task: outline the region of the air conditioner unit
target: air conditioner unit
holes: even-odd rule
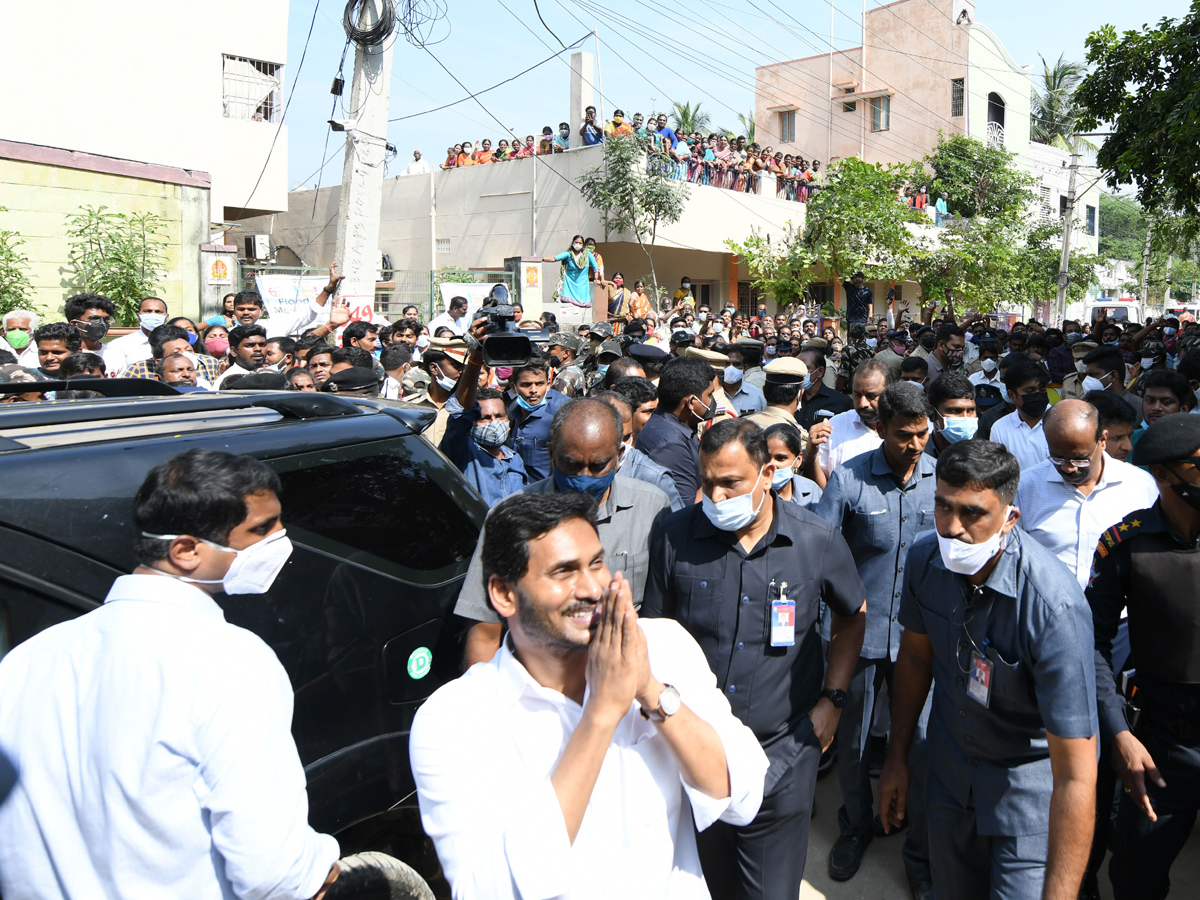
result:
[[[266,260],[270,258],[270,235],[264,234],[254,234],[245,237],[245,257],[249,259],[262,260]]]

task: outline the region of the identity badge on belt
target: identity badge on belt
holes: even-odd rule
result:
[[[775,647],[782,647],[793,646],[795,642],[795,602],[786,597],[787,582],[781,582],[779,590],[779,597],[771,602],[771,631],[770,646]]]
[[[972,651],[970,680],[968,684],[968,695],[977,702],[986,708],[989,706],[994,664],[977,651]]]

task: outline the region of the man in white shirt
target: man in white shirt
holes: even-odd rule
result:
[[[290,730],[293,694],[287,675],[271,648],[254,634],[227,623],[213,593],[261,594],[268,589],[292,552],[280,519],[279,478],[260,461],[214,451],[190,450],[153,469],[135,498],[132,520],[139,533],[137,570],[115,581],[101,609],[52,627],[12,650],[0,664],[0,747],[21,772],[18,786],[0,810],[0,891],[8,900],[134,896],[222,900],[233,897],[320,899],[338,875],[338,842],[309,828],[305,777]]]
[[[411,733],[410,752],[424,828],[433,841],[455,897],[650,897],[671,900],[708,898],[694,835],[718,820],[741,825],[753,820],[761,804],[767,760],[752,732],[733,716],[697,643],[673,620],[638,620],[626,579],[610,575],[596,528],[596,505],[586,493],[514,494],[492,509],[481,555],[489,603],[509,624],[509,634],[497,655],[437,691],[418,711]]]
[[[380,389],[380,397],[384,399],[400,400],[405,398],[404,378],[410,369],[412,362],[412,351],[407,343],[401,342],[387,345],[380,355],[380,363],[386,375]]]
[[[138,309],[139,329],[129,334],[114,339],[105,346],[104,359],[109,377],[118,377],[133,363],[149,358],[151,354],[149,335],[157,327],[166,323],[167,317],[167,306],[162,299],[155,297],[146,297],[140,303]]]
[[[337,275],[337,263],[329,266],[329,282],[309,303],[295,307],[290,314],[265,319],[260,324],[265,308],[261,295],[253,290],[238,292],[235,297],[233,310],[235,323],[241,325],[262,324],[268,337],[299,335],[314,322],[323,317],[328,319],[329,313],[326,308],[329,298],[334,295],[345,276]]]
[[[1009,402],[1018,408],[997,421],[991,428],[990,440],[1003,445],[1016,457],[1023,472],[1045,461],[1049,456],[1042,420],[1047,410],[1049,401],[1047,389],[1049,378],[1048,372],[1041,366],[1028,360],[1019,360],[1010,366],[1003,377]]]
[[[853,409],[838,414],[824,422],[816,423],[809,431],[809,441],[805,456],[805,474],[823,489],[829,476],[835,468],[851,458],[875,449],[883,442],[876,430],[878,419],[878,400],[892,379],[888,365],[881,360],[869,359],[858,366],[851,378]]]
[[[1081,587],[1087,587],[1094,552],[1103,532],[1135,510],[1151,508],[1160,495],[1155,481],[1147,472],[1109,456],[1105,451],[1107,437],[1095,407],[1081,400],[1062,400],[1046,414],[1043,426],[1050,458],[1023,473],[1014,505],[1021,511],[1020,526],[1061,560],[1074,573]]]
[[[447,310],[430,321],[428,328],[431,337],[436,337],[438,328],[443,327],[450,328],[454,334],[460,336],[465,333],[467,324],[465,318],[467,313],[468,303],[467,299],[457,295],[450,300]]]
[[[421,150],[418,149],[413,151],[413,159],[401,174],[403,176],[423,174],[429,174],[432,170],[428,161],[423,159]]]

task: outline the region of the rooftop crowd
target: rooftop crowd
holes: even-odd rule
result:
[[[809,160],[723,132],[679,132],[669,125],[667,114],[652,114],[648,119],[638,112],[628,121],[621,109],[614,110],[612,119],[600,123],[595,107],[587,106],[584,121],[574,130],[569,122],[561,122],[556,130],[547,124],[538,139],[531,133],[523,139],[514,134],[511,139],[468,141],[448,147],[440,168],[445,170],[565,152],[573,147],[595,146],[616,137],[637,137],[647,148],[649,169],[661,171],[673,179],[751,193],[761,193],[760,177],[764,174],[774,176],[778,198],[804,202],[812,191],[823,189],[826,179],[819,160]],[[419,174],[431,171],[419,149],[404,174]]]
[[[223,314],[203,323],[167,318],[161,299],[143,301],[138,332],[104,344],[114,306],[98,294],[70,298],[63,321],[41,325],[30,312],[5,315],[3,336],[25,363],[0,358],[4,378],[30,383],[14,400],[42,400],[38,380],[73,378],[55,399],[86,396],[89,376],[154,377],[182,388],[318,390],[407,401],[436,412],[424,436],[453,462],[490,509],[454,609],[466,623],[463,676],[439,689],[418,711],[409,746],[422,820],[455,896],[798,897],[819,770],[837,771],[839,837],[825,863],[835,882],[854,878],[873,840],[899,840],[913,898],[1095,898],[1105,876],[1118,900],[1162,897],[1200,806],[1200,629],[1195,628],[1200,562],[1200,327],[1194,321],[1018,323],[1003,329],[987,314],[886,324],[861,273],[844,283],[848,329],[825,319],[699,304],[686,277],[665,312],[631,301],[580,237],[565,261],[609,291],[611,317],[564,331],[543,314],[528,364],[490,368],[483,359],[488,324],[459,296],[435,319],[349,324],[334,267],[325,291],[285,321],[264,320],[256,293],[231,294]],[[6,897],[63,896],[57,870],[92,870],[106,884],[105,861],[86,850],[58,859],[43,834],[46,818],[19,790],[0,814],[0,889]],[[220,812],[279,824],[277,855],[306,861],[294,882],[244,889],[243,897],[319,897],[338,874],[329,842],[280,810],[240,811],[234,794]],[[37,685],[33,651],[0,662],[0,749],[20,757],[23,742],[61,727],[5,691]],[[173,536],[145,526],[142,567],[175,566]],[[191,475],[181,456],[150,475],[145,497]],[[229,462],[265,495],[278,485],[245,461]],[[220,866],[197,878],[213,897],[231,893]],[[66,807],[105,799],[59,797]],[[212,850],[243,862],[235,845]],[[28,642],[52,654],[55,638]],[[153,517],[143,497],[135,520]]]

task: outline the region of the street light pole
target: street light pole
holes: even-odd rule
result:
[[[387,120],[390,95],[392,55],[396,37],[393,31],[378,43],[356,43],[350,108],[358,117],[345,125],[346,148],[338,219],[336,259],[346,277],[340,292],[344,298],[357,298],[359,304],[373,308],[377,270],[379,266],[379,237],[384,167],[387,150]],[[380,21],[390,0],[361,0],[357,28],[367,30]]]
[[[1065,317],[1066,296],[1069,283],[1070,242],[1073,229],[1078,166],[1080,155],[1080,137],[1077,133],[1073,139],[1067,209],[1063,225],[1063,237],[1057,285],[1055,312],[1057,324],[1061,325]]]

